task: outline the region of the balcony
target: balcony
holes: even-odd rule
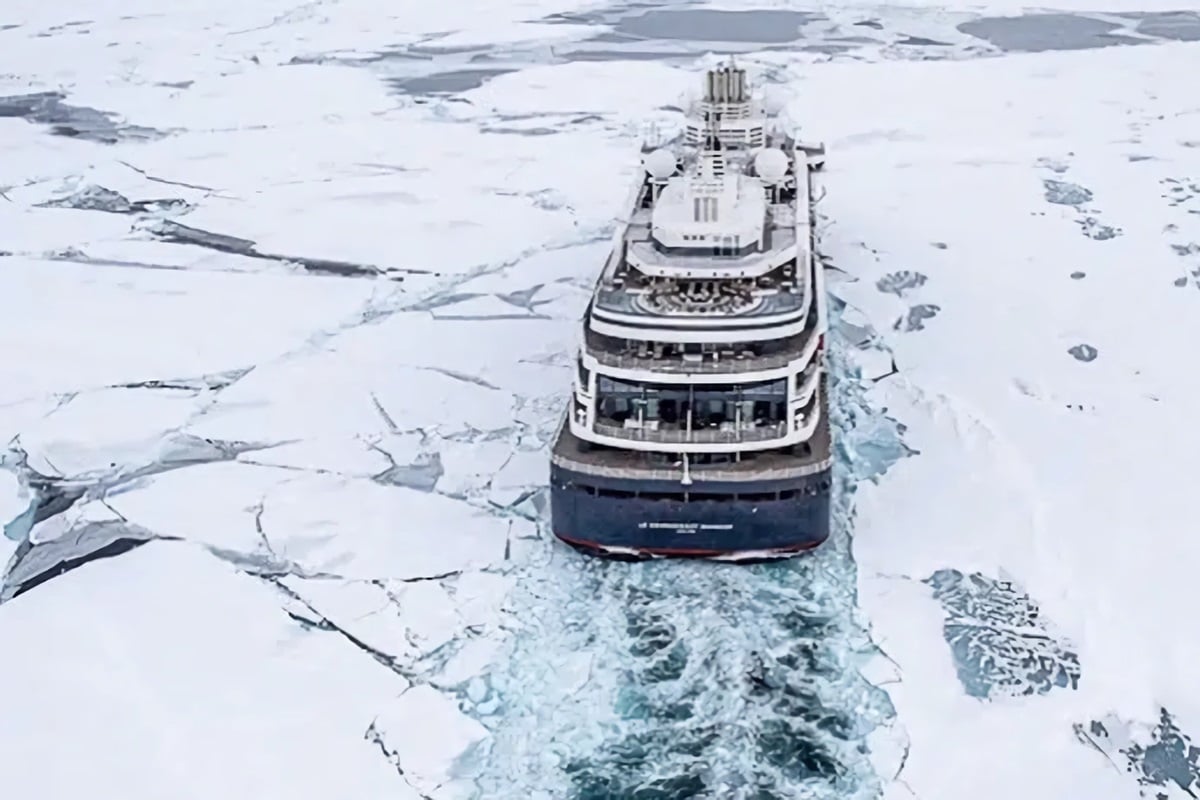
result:
[[[723,423],[718,427],[689,429],[676,425],[666,425],[653,421],[640,424],[631,419],[621,425],[597,421],[592,430],[598,435],[619,439],[667,444],[735,444],[747,442],[761,442],[784,438],[789,433],[787,422],[739,425],[732,423]]]
[[[671,352],[666,345],[643,342],[624,342],[587,330],[585,336],[586,352],[601,365],[617,369],[640,370],[671,374],[739,374],[785,367],[801,357],[814,332],[816,313],[810,315],[809,325],[801,334],[775,342],[757,343],[757,347],[770,347],[770,352],[755,352],[730,346],[709,352],[689,353]]]

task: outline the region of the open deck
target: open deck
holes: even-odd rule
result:
[[[709,465],[692,464],[689,469],[692,482],[756,482],[796,478],[817,474],[830,468],[832,459],[826,388],[823,379],[820,391],[820,421],[811,437],[803,447],[792,448],[792,452],[745,453],[741,460]],[[565,415],[551,454],[552,464],[588,475],[617,479],[681,481],[683,475],[682,467],[665,466],[650,453],[595,447],[571,434]]]
[[[641,370],[671,374],[704,374],[713,375],[749,373],[781,368],[801,358],[818,332],[819,313],[815,304],[810,307],[804,330],[800,334],[773,340],[738,342],[701,347],[698,353],[681,345],[622,339],[597,333],[585,324],[584,336],[585,352],[603,366],[619,369]]]

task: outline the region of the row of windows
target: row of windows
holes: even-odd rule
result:
[[[590,495],[613,498],[679,502],[724,502],[735,501],[766,502],[792,499],[805,496],[813,496],[831,490],[831,482],[827,479],[801,489],[772,492],[731,493],[693,492],[637,492],[602,488],[586,485],[578,485],[574,487]]]

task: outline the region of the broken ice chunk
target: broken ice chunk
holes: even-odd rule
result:
[[[418,685],[401,695],[375,721],[373,726],[386,750],[394,755],[398,767],[417,791],[425,795],[430,795],[451,780],[455,761],[474,744],[486,738],[488,734],[484,727],[461,712],[455,701],[428,685]]]

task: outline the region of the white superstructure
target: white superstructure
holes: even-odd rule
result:
[[[824,279],[814,250],[812,172],[823,164],[824,148],[799,144],[749,91],[744,70],[732,66],[706,72],[704,97],[688,110],[685,131],[676,141],[655,149],[643,148],[643,169],[630,193],[628,218],[615,234],[612,249],[586,313],[569,420],[570,433],[583,442],[602,447],[669,454],[697,463],[768,450],[801,454],[823,419],[823,344],[826,321]]]

